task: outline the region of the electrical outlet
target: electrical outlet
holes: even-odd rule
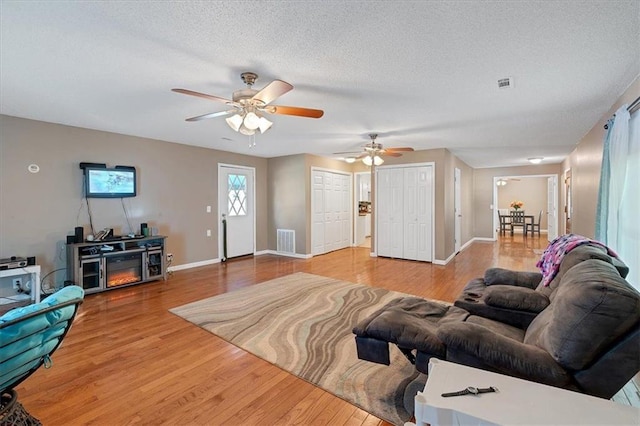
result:
[[[18,291],[22,290],[22,278],[14,278],[13,281],[13,289]]]
[[[173,254],[171,253],[167,253],[167,261],[170,262],[173,260]]]

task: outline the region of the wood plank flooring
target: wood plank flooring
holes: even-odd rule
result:
[[[63,345],[54,355],[52,369],[42,368],[18,387],[20,400],[30,413],[47,425],[128,425],[133,424],[166,425],[275,425],[282,424],[327,425],[377,425],[386,423],[364,411],[230,344],[168,312],[170,308],[296,272],[306,272],[451,302],[456,298],[467,281],[483,274],[486,268],[496,266],[520,270],[535,270],[535,264],[547,242],[544,237],[523,239],[521,235],[501,238],[499,242],[476,242],[461,252],[446,267],[428,263],[370,257],[368,249],[359,247],[346,249],[305,260],[271,255],[252,257],[173,273],[169,279],[87,296],[76,320]]]

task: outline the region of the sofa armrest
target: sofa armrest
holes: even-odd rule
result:
[[[484,300],[487,305],[500,308],[538,313],[545,309],[550,303],[549,298],[542,293],[529,288],[505,285],[495,285],[487,288],[484,294]]]
[[[515,271],[501,268],[490,268],[485,271],[484,281],[487,286],[496,285],[509,285],[534,289],[538,286],[542,279],[542,274],[538,272]]]
[[[510,338],[495,333],[487,328],[477,324],[465,323],[442,324],[438,329],[437,335],[447,348],[447,354],[458,353],[468,358],[476,358],[479,362],[500,373],[546,384],[563,387],[570,383],[572,379],[564,369],[556,363],[549,353],[535,346],[527,345]]]

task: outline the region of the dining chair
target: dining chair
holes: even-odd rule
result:
[[[501,236],[502,235],[506,235],[507,228],[510,228],[511,218],[509,214],[508,209],[497,209],[499,221],[500,231]]]
[[[541,218],[544,210],[540,210],[538,217],[537,223],[529,223],[525,225],[525,235],[530,229],[531,233],[532,238],[537,230],[538,236],[540,236],[540,230]]]
[[[527,228],[525,220],[525,214],[524,210],[512,210],[510,216],[510,225],[511,235],[514,236],[514,227],[522,227],[523,233],[525,237],[527,236],[526,232]]]

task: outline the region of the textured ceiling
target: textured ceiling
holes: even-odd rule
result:
[[[483,2],[427,1],[334,2],[330,1],[208,2],[116,1],[93,2],[1,1],[0,109],[2,114],[267,157],[306,153],[329,156],[334,152],[358,149],[374,131],[385,146],[410,146],[416,149],[447,148],[474,168],[526,164],[527,157],[544,156],[546,162],[560,162],[640,73],[640,1]],[[176,86],[229,98],[233,91],[244,87],[239,73],[252,70],[260,76],[254,87],[260,89],[276,77],[292,84],[295,88],[273,103],[322,109],[326,112],[320,120],[271,114],[272,129],[256,138],[256,147],[249,148],[250,138],[231,131],[222,117],[187,123],[185,118],[227,109],[224,104],[170,92]],[[498,78],[513,77],[514,89],[497,89]]]

